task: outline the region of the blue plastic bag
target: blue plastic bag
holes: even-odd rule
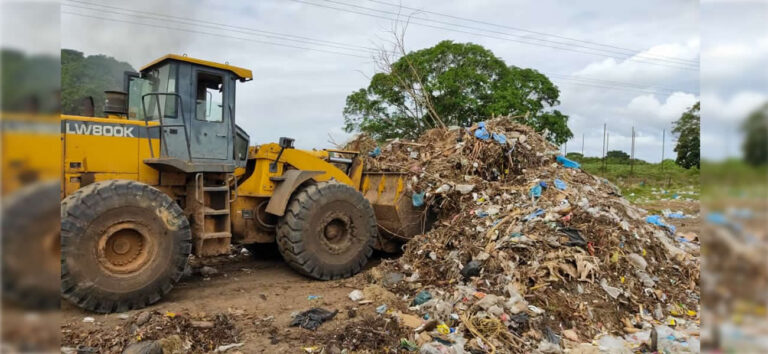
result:
[[[660,215],[648,215],[650,216],[646,217],[646,222],[659,226],[666,228],[671,234],[674,234],[676,230],[676,227],[672,225],[665,224],[662,220]]]
[[[554,181],[554,184],[557,189],[562,190],[566,190],[567,188],[567,186],[565,182],[561,180],[556,178]]]
[[[373,151],[369,152],[369,156],[372,157],[377,157],[381,154],[381,150],[380,147],[377,146]]]
[[[414,207],[419,207],[423,205],[424,204],[424,200],[425,192],[420,192],[422,193],[413,193],[412,198],[412,203]]]
[[[423,290],[417,294],[414,298],[411,304],[411,306],[416,306],[421,305],[432,299],[432,294],[425,290]]]
[[[478,122],[478,127],[475,131],[474,133],[476,138],[486,141],[490,139],[490,135],[485,126],[485,122],[480,122],[479,124]]]
[[[556,158],[558,163],[561,163],[564,167],[569,168],[573,168],[577,169],[580,168],[580,164],[574,161],[568,159],[561,155],[558,155]]]
[[[542,209],[540,208],[535,211],[527,216],[522,220],[527,221],[528,221],[533,219],[539,216],[544,214],[546,212]]]
[[[505,145],[507,141],[507,139],[505,135],[503,134],[492,133],[492,138],[497,142],[502,145]]]
[[[710,212],[707,217],[707,221],[710,223],[717,225],[724,225],[728,223],[728,221],[724,214],[717,212]]]
[[[665,217],[675,219],[679,219],[686,218],[686,217],[683,213],[677,212],[675,213],[670,213],[665,216]]]
[[[538,184],[531,188],[531,189],[529,193],[531,197],[537,198],[541,196],[542,192],[542,186],[539,184]]]

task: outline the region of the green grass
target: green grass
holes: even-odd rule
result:
[[[734,198],[741,200],[754,200],[765,201],[768,196],[768,165],[755,167],[747,164],[741,160],[735,159],[730,159],[722,162],[712,162],[704,161],[702,164],[702,194],[704,198],[710,201],[725,200],[730,200]]]
[[[582,161],[582,169],[590,173],[607,179],[618,186],[626,198],[634,202],[646,202],[663,199],[671,199],[677,196],[681,198],[698,199],[701,188],[699,168],[687,169],[680,167],[671,160],[664,160],[663,171],[660,163],[653,164],[637,160],[633,169],[627,162],[609,161],[604,170],[601,160],[593,158],[587,158]]]

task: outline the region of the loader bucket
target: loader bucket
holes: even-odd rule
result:
[[[404,194],[407,176],[403,173],[391,172],[369,172],[363,174],[361,191],[366,199],[370,202],[374,210],[380,233],[384,238],[404,242],[423,232],[425,211],[421,208],[414,207],[410,196]]]

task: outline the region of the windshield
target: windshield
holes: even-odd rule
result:
[[[155,67],[143,73],[142,78],[136,77],[131,77],[129,84],[129,106],[128,117],[132,120],[144,120],[144,108],[145,108],[150,121],[159,119],[159,115],[163,114],[164,118],[177,118],[177,98],[169,95],[152,95],[144,97],[144,107],[142,105],[142,97],[149,93],[177,93],[177,64],[172,62],[159,66]]]

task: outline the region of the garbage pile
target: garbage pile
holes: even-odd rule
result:
[[[404,253],[399,259],[385,261],[369,274],[370,281],[405,300],[404,311],[384,310],[396,318],[407,316],[411,333],[403,342],[428,353],[495,352],[557,352],[569,348],[594,345],[613,352],[643,349],[696,350],[700,305],[698,244],[676,240],[673,228],[665,227],[660,217],[646,221],[647,213],[623,199],[620,190],[609,182],[580,170],[578,164],[558,155],[558,149],[532,129],[504,116],[467,128],[432,129],[415,141],[393,140],[380,145],[362,135],[346,146],[364,152],[366,170],[409,173],[408,196],[434,218],[433,226],[403,245]]]

